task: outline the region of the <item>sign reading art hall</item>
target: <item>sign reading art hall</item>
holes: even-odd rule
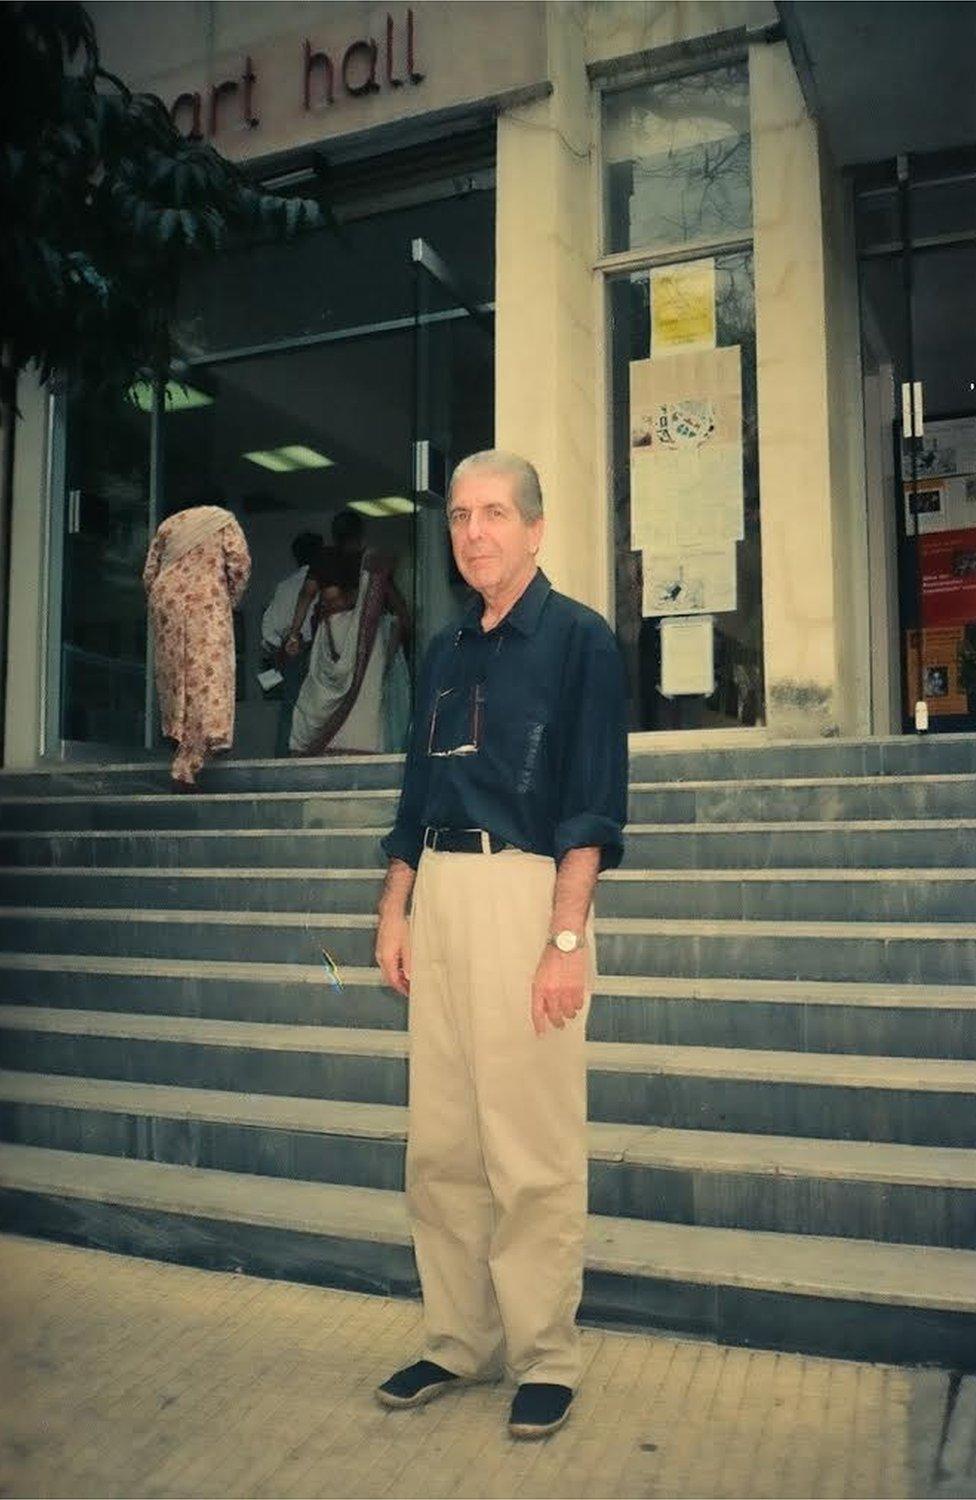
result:
[[[328,110],[343,99],[358,99],[420,84],[425,76],[417,65],[417,36],[413,9],[408,9],[398,25],[388,12],[380,39],[373,36],[354,38],[339,49],[326,50],[305,37],[296,56],[294,80],[297,100],[305,114]],[[178,95],[169,109],[175,126],[189,139],[213,139],[222,133],[259,128],[261,121],[258,105],[260,82],[252,56],[245,56],[237,73],[212,84],[205,90],[187,90]]]

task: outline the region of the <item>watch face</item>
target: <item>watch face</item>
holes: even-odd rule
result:
[[[569,953],[575,951],[577,945],[577,935],[569,930],[559,932],[555,938],[555,943],[558,949],[564,953]]]

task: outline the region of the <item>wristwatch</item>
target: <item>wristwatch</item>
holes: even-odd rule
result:
[[[548,942],[564,954],[569,954],[583,947],[585,940],[584,935],[568,929],[565,929],[549,936]]]

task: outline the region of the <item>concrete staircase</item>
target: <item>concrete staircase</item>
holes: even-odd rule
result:
[[[976,737],[640,753],[633,757],[627,867],[604,878],[597,903],[600,980],[590,1019],[590,1222],[584,1316],[662,1325],[739,1343],[976,1369]],[[314,763],[224,763],[210,773],[211,794],[191,799],[159,794],[160,767],[60,770],[0,775],[0,1226],[119,1250],[337,1285],[411,1294],[417,1285],[402,1204],[406,1083],[405,1005],[380,987],[372,961],[374,904],[381,876],[378,839],[392,819],[399,761],[355,758]],[[318,955],[323,946],[339,961],[346,988],[332,989]]]

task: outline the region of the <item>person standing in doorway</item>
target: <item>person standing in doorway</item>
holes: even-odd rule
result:
[[[409,998],[410,1088],[406,1186],[408,1211],[423,1295],[425,1339],[421,1359],[397,1371],[376,1393],[386,1407],[415,1407],[461,1383],[496,1378],[506,1364],[517,1386],[508,1426],[516,1438],[542,1438],[565,1422],[579,1377],[577,1310],[581,1292],[587,1198],[585,1016],[594,975],[591,905],[597,874],[621,861],[627,794],[627,744],[623,668],[614,636],[601,616],[554,590],[536,562],[544,525],[540,483],[531,463],[495,449],[463,460],[451,481],[446,511],[456,565],[477,596],[461,622],[434,637],[420,675],[415,720],[395,826],[383,843],[390,862],[380,903],[376,955],[387,983]]]
[[[362,514],[347,506],[333,517],[331,528],[333,545],[339,552],[356,560],[361,582],[366,584],[368,593],[378,593],[382,595],[384,609],[393,615],[397,623],[399,642],[405,647],[409,641],[411,633],[410,615],[405,600],[393,580],[394,558],[365,544],[365,530]]]
[[[282,758],[288,755],[293,710],[306,673],[314,626],[311,615],[306,616],[299,631],[298,648],[292,655],[282,651],[283,644],[290,631],[298,600],[310,566],[321,550],[324,540],[320,533],[304,532],[292,539],[291,550],[297,568],[278,583],[262,619],[262,642],[282,676],[274,754]]]
[[[244,534],[232,513],[218,505],[197,504],[171,515],[159,525],[149,548],[143,572],[153,639],[157,690],[164,736],[177,743],[171,770],[171,789],[181,793],[198,791],[196,777],[209,755],[232,744],[235,702],[235,649],[232,613],[245,593],[252,563]]]
[[[356,558],[333,547],[321,548],[300,594],[293,624],[283,650],[293,650],[311,598],[315,598],[315,630],[306,674],[292,714],[289,747],[293,755],[319,755],[337,753],[376,753],[384,750],[384,706],[386,679],[395,660],[402,664],[393,618],[383,610],[383,593],[370,591],[368,574],[361,572]]]
[[[290,629],[283,643],[284,656],[293,656],[300,650],[300,634],[315,604],[316,627],[307,670],[292,713],[289,747],[292,754],[316,756],[343,751],[365,752],[400,751],[404,748],[410,709],[409,675],[403,649],[409,638],[409,615],[405,602],[392,581],[392,562],[365,544],[362,515],[348,507],[332,518],[333,546],[320,549],[299,592]],[[326,589],[338,588],[345,601],[342,610],[324,606]]]

